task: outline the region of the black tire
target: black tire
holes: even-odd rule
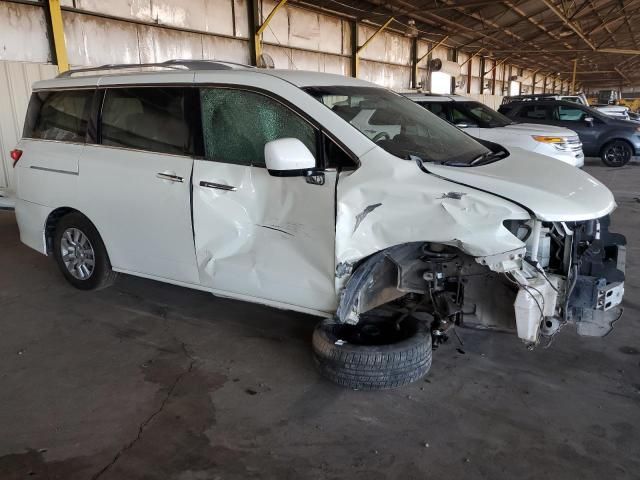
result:
[[[375,341],[368,345],[353,343],[358,337],[347,330],[359,328],[338,323],[332,319],[323,320],[315,328],[312,341],[315,361],[322,375],[341,386],[359,390],[378,390],[396,388],[417,381],[428,373],[432,362],[432,340],[428,324],[411,317],[402,321],[403,335],[387,344]]]
[[[96,290],[108,287],[116,280],[117,273],[112,270],[106,249],[102,240],[94,225],[82,214],[75,212],[65,215],[58,223],[54,232],[53,251],[54,257],[63,275],[70,284],[81,290]],[[88,239],[93,255],[86,257],[90,260],[94,260],[92,268],[85,278],[77,278],[79,270],[67,267],[63,258],[63,237],[66,233],[78,231]]]
[[[604,145],[601,151],[601,158],[604,164],[610,167],[621,167],[627,164],[631,159],[634,153],[630,144],[622,140],[614,140]]]

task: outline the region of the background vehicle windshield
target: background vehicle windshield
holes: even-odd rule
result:
[[[425,161],[442,163],[469,164],[480,157],[488,155],[491,151],[460,130],[405,97],[393,93],[385,89],[372,87],[328,86],[330,87],[309,87],[305,90],[388,152],[403,159],[408,159],[412,156],[416,156]]]
[[[473,120],[478,126],[491,128],[498,127],[503,127],[515,123],[507,117],[479,102],[453,102],[453,110],[456,110],[465,114]],[[466,123],[463,118],[462,123]]]

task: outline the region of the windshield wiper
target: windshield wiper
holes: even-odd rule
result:
[[[503,150],[496,152],[491,151],[481,155],[477,157],[468,164],[470,166],[475,166],[487,164],[500,159],[504,157],[507,152]]]
[[[442,162],[442,165],[449,166],[463,167],[478,166],[490,163],[494,161],[498,160],[503,157],[506,152],[504,150],[496,152],[490,151],[480,155],[475,158],[470,162],[462,161],[448,161]]]

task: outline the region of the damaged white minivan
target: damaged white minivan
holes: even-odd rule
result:
[[[313,335],[314,356],[322,373],[339,384],[356,389],[391,388],[414,381],[430,370],[432,350],[458,325],[513,331],[529,347],[549,340],[564,324],[573,323],[580,334],[604,336],[618,317],[624,289],[625,238],[609,232],[609,215],[616,206],[610,190],[586,173],[552,159],[520,149],[479,142],[408,99],[364,81],[330,74],[259,69],[222,62],[173,61],[147,66],[107,66],[35,83],[21,142],[13,152],[17,188],[16,213],[22,242],[44,254],[53,256],[66,279],[79,289],[95,289],[111,284],[117,271],[207,291],[215,294],[323,316]],[[394,131],[362,131],[347,121],[366,107]]]

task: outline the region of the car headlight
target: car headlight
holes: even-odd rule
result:
[[[555,144],[564,143],[566,142],[566,138],[562,137],[548,136],[539,136],[535,135],[531,137],[536,141],[543,143]]]

